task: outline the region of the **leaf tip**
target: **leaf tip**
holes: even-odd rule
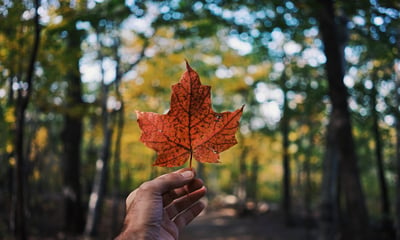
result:
[[[193,70],[189,64],[188,60],[185,58],[186,68],[188,71],[192,71]]]

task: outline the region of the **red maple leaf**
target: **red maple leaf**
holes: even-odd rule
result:
[[[201,84],[199,76],[186,61],[186,70],[182,76],[179,83],[172,86],[172,91],[170,109],[167,114],[160,114],[149,112],[136,111],[139,126],[142,130],[142,134],[140,140],[148,147],[154,149],[157,153],[157,159],[153,165],[158,166],[173,167],[183,165],[189,158],[191,168],[192,157],[199,162],[219,163],[219,153],[231,147],[237,143],[235,134],[239,126],[239,120],[242,114],[243,107],[233,112],[228,112],[218,113],[214,112],[211,106],[210,87]]]

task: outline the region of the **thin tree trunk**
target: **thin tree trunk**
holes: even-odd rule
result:
[[[119,211],[119,207],[120,179],[120,166],[121,161],[120,157],[121,149],[121,142],[124,124],[124,106],[121,101],[121,107],[118,112],[118,116],[116,116],[118,119],[117,128],[114,157],[113,175],[114,179],[113,190],[113,195],[112,226],[112,230],[113,236],[116,236],[120,230],[120,226],[118,224],[120,216]]]
[[[312,146],[314,146],[313,141],[314,137],[312,129],[312,120],[308,121],[308,125],[310,130],[308,134],[308,139],[309,143],[305,158],[304,165],[305,178],[304,183],[304,196],[306,215],[306,224],[307,230],[311,227],[312,213],[311,207],[312,203],[312,192],[311,171],[311,164]],[[310,114],[311,110],[307,112]]]
[[[32,88],[34,74],[35,64],[36,61],[40,43],[40,35],[41,31],[39,23],[39,17],[38,10],[40,6],[40,0],[35,0],[35,13],[34,24],[35,32],[31,56],[27,71],[27,77],[25,82],[27,86],[27,90],[23,90],[21,85],[18,91],[18,96],[16,108],[16,127],[15,146],[16,168],[16,178],[17,182],[16,201],[15,225],[16,229],[16,239],[24,240],[27,239],[28,234],[26,229],[25,202],[25,175],[24,142],[25,113],[30,99]]]
[[[118,47],[120,43],[119,38],[117,38],[115,44],[114,42],[115,47],[114,51],[116,55],[116,71],[117,73],[115,81],[115,93],[120,104],[120,107],[115,114],[117,125],[116,139],[115,144],[114,157],[113,176],[114,180],[113,189],[113,195],[112,218],[112,232],[113,236],[117,236],[120,230],[120,226],[118,225],[120,217],[119,210],[120,203],[119,199],[120,187],[120,171],[121,155],[120,157],[121,151],[121,142],[123,133],[124,123],[124,102],[120,90],[120,83],[122,76],[120,69],[120,58],[118,54]]]
[[[105,133],[102,150],[101,157],[97,160],[96,165],[96,171],[93,186],[92,192],[90,196],[88,213],[85,228],[84,235],[87,237],[93,237],[97,235],[98,231],[98,225],[101,219],[101,214],[104,198],[105,193],[108,174],[108,166],[112,134],[112,129],[108,128]]]
[[[242,146],[243,149],[239,158],[239,169],[238,190],[237,195],[239,200],[238,213],[241,217],[248,213],[247,212],[246,206],[247,196],[247,169],[245,160],[247,155],[248,149],[246,146]]]
[[[379,129],[379,123],[378,114],[376,110],[377,101],[376,100],[377,96],[376,77],[376,73],[373,73],[373,85],[371,97],[371,111],[373,123],[373,131],[375,143],[375,151],[377,166],[378,181],[379,183],[381,194],[380,193],[381,201],[382,220],[382,224],[389,232],[392,225],[392,222],[390,218],[390,203],[388,194],[387,183],[384,172],[384,163],[382,151],[381,135]]]
[[[281,85],[283,93],[284,98],[283,103],[283,114],[280,125],[281,126],[282,142],[282,165],[283,169],[282,190],[282,206],[286,225],[289,226],[293,224],[292,214],[291,197],[291,180],[290,182],[291,177],[290,160],[289,152],[288,147],[289,149],[289,123],[287,95],[286,78],[286,73],[283,71],[281,79]]]
[[[15,220],[16,234],[16,238],[22,240],[27,239],[26,223],[25,220],[26,219],[25,212],[26,205],[25,198],[25,163],[23,151],[24,126],[25,120],[25,109],[18,100],[16,111],[17,111],[16,122],[15,150],[16,164],[16,207]],[[18,98],[21,99],[20,95]]]
[[[333,144],[337,147],[338,152],[340,184],[344,194],[346,211],[346,221],[343,225],[342,233],[343,239],[364,240],[367,238],[368,224],[368,215],[366,207],[357,164],[357,159],[352,132],[351,120],[347,102],[348,98],[348,93],[343,81],[345,69],[344,62],[344,47],[346,43],[346,22],[342,22],[341,26],[337,25],[337,20],[343,20],[336,17],[332,0],[320,0],[321,6],[319,13],[320,26],[326,59],[326,69],[329,86],[329,94],[332,105],[332,111],[330,117],[329,133]]]
[[[305,101],[305,112],[308,116],[305,119],[305,123],[307,127],[308,125],[309,130],[307,138],[308,140],[308,145],[305,154],[306,154],[304,164],[305,179],[304,188],[304,196],[306,215],[306,223],[307,233],[309,235],[312,224],[313,217],[312,216],[312,181],[311,177],[312,173],[311,164],[311,160],[313,151],[315,134],[315,130],[314,123],[313,119],[314,105],[311,101]],[[310,85],[307,86],[307,91],[313,91]],[[307,98],[310,99],[312,98]]]
[[[396,164],[397,162],[396,171],[397,176],[396,189],[396,208],[395,212],[396,224],[396,240],[400,240],[400,109],[397,108],[396,111]],[[400,106],[400,69],[398,66],[399,62],[395,66],[395,73],[396,91],[397,106]],[[400,45],[400,40],[399,43]]]
[[[7,187],[8,193],[7,200],[9,200],[10,204],[8,223],[8,228],[11,233],[16,231],[15,223],[16,224],[15,214],[16,214],[16,206],[15,202],[16,198],[15,189],[16,191],[15,183],[16,185],[15,167],[10,164],[7,164]],[[14,77],[10,77],[16,75],[11,71],[9,79],[8,78],[9,84],[9,90],[7,96],[6,108],[11,108],[14,103],[14,92],[12,87],[13,85],[13,81]],[[5,161],[9,162],[9,159],[14,155],[14,151],[9,153],[6,151]],[[11,128],[8,133],[10,137],[15,135],[15,128]],[[4,141],[9,137],[5,135],[1,137],[3,137]],[[3,128],[6,129],[8,128]]]
[[[86,237],[92,237],[97,235],[98,229],[98,225],[101,219],[102,209],[108,176],[109,161],[111,145],[113,130],[113,125],[107,107],[107,103],[109,92],[109,85],[105,84],[103,64],[101,67],[102,84],[101,85],[101,109],[103,137],[103,143],[101,149],[100,157],[96,163],[96,171],[91,195],[90,195],[88,212],[86,224],[84,233]],[[103,61],[102,57],[101,50],[99,50],[99,54],[101,61],[101,65]],[[100,41],[99,43],[99,49],[101,46]]]
[[[249,192],[249,198],[254,201],[257,202],[258,195],[257,194],[258,173],[259,167],[259,161],[258,157],[253,157],[251,167],[251,171],[249,185],[250,185]]]

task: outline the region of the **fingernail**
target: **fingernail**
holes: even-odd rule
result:
[[[190,179],[193,178],[194,174],[192,171],[185,171],[180,174],[186,179]]]

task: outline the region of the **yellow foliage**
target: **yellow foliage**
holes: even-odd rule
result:
[[[44,147],[47,146],[48,142],[48,129],[44,127],[40,127],[37,131],[35,137],[33,141],[35,145],[36,146],[40,149],[46,148]]]
[[[304,134],[308,134],[310,129],[309,125],[302,125],[301,124],[300,131],[304,136]]]
[[[10,123],[14,123],[16,120],[14,112],[14,108],[7,108],[7,110],[6,110],[4,118],[5,118],[5,122]]]
[[[7,143],[6,147],[6,151],[9,153],[11,153],[12,152],[14,147],[11,143]]]
[[[293,154],[297,152],[298,150],[298,145],[296,144],[290,144],[288,150],[290,154]]]
[[[9,165],[11,166],[15,166],[16,165],[16,161],[14,157],[11,157],[9,160]]]
[[[297,132],[293,131],[291,132],[290,132],[288,136],[289,140],[289,141],[293,142],[296,141],[299,135],[300,134],[296,131]]]
[[[40,173],[39,169],[35,168],[33,171],[33,173],[32,177],[34,181],[36,181],[40,179]]]

